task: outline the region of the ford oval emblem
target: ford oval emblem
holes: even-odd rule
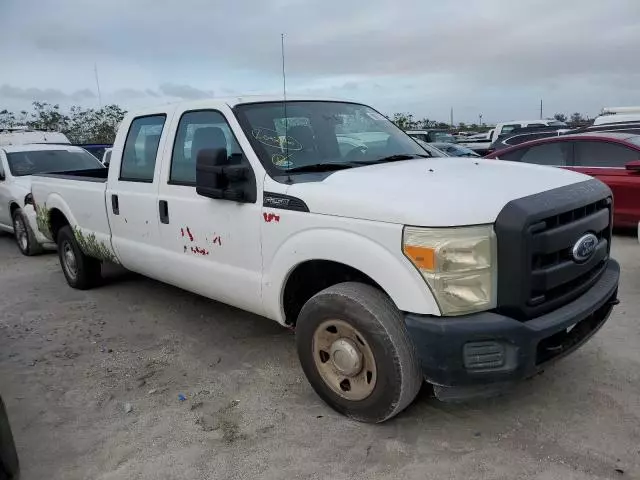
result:
[[[593,233],[588,233],[577,240],[572,249],[572,254],[573,258],[576,262],[581,263],[587,261],[592,255],[595,251],[596,247],[598,244],[598,239]]]

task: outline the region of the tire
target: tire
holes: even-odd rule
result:
[[[316,393],[334,410],[356,420],[371,423],[383,422],[399,413],[414,400],[420,389],[423,379],[414,347],[405,328],[401,313],[383,292],[366,284],[350,282],[331,286],[312,297],[303,307],[298,318],[296,328],[296,341],[298,354],[304,373]]]
[[[43,249],[41,245],[38,242],[26,216],[22,210],[19,208],[14,211],[13,216],[14,237],[17,245],[21,253],[26,256],[32,256],[42,253]]]
[[[11,479],[17,478],[19,470],[19,462],[12,434],[5,408],[1,398],[0,399],[0,480]]]
[[[58,231],[57,241],[59,258],[62,269],[68,284],[74,289],[84,290],[92,288],[98,285],[102,281],[101,270],[101,261],[84,254],[78,245],[71,227],[67,225]]]

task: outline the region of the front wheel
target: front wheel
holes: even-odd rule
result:
[[[58,252],[61,266],[66,279],[69,285],[73,288],[84,290],[89,289],[99,284],[101,280],[101,262],[94,258],[85,255],[80,248],[76,240],[73,232],[69,226],[65,226],[59,231],[57,239],[58,245]]]
[[[18,208],[13,212],[13,224],[16,243],[21,253],[26,256],[32,256],[42,252],[42,248],[36,238],[22,209]]]
[[[413,401],[422,384],[422,377],[414,347],[406,331],[401,313],[383,292],[368,285],[350,282],[335,285],[318,293],[305,304],[298,318],[296,329],[296,342],[300,362],[307,378],[318,395],[335,410],[359,421],[375,423],[382,422],[398,414]]]

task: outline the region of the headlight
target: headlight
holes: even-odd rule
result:
[[[497,287],[497,262],[495,234],[491,225],[473,226],[474,227],[438,228],[405,227],[403,237],[403,252],[421,273],[435,296],[443,315],[457,315],[490,309],[496,307]]]

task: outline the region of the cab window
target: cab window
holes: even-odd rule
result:
[[[159,144],[164,124],[166,119],[166,115],[155,115],[151,116],[139,117],[132,121],[124,146],[120,176],[120,181],[129,181],[151,183],[153,182],[156,161]]]
[[[571,164],[570,160],[571,156],[571,142],[553,142],[519,149],[503,154],[497,154],[500,159],[511,161],[519,161],[525,163],[529,163],[541,165],[556,166],[567,166]]]
[[[604,167],[623,168],[626,163],[636,160],[640,160],[640,152],[637,151],[623,145],[610,142],[600,141],[580,141],[576,143],[576,165],[590,167]]]
[[[500,135],[503,135],[511,132],[516,129],[521,128],[520,124],[507,124],[509,125],[504,125],[501,130]]]
[[[554,142],[530,147],[522,156],[520,162],[542,165],[557,166],[566,166],[570,164],[569,160],[571,152],[571,142]]]
[[[199,150],[225,148],[230,164],[240,162],[242,152],[224,116],[218,111],[205,110],[207,111],[193,111],[184,113],[180,120],[173,148],[169,183],[181,185],[195,185],[196,177],[196,161]]]

